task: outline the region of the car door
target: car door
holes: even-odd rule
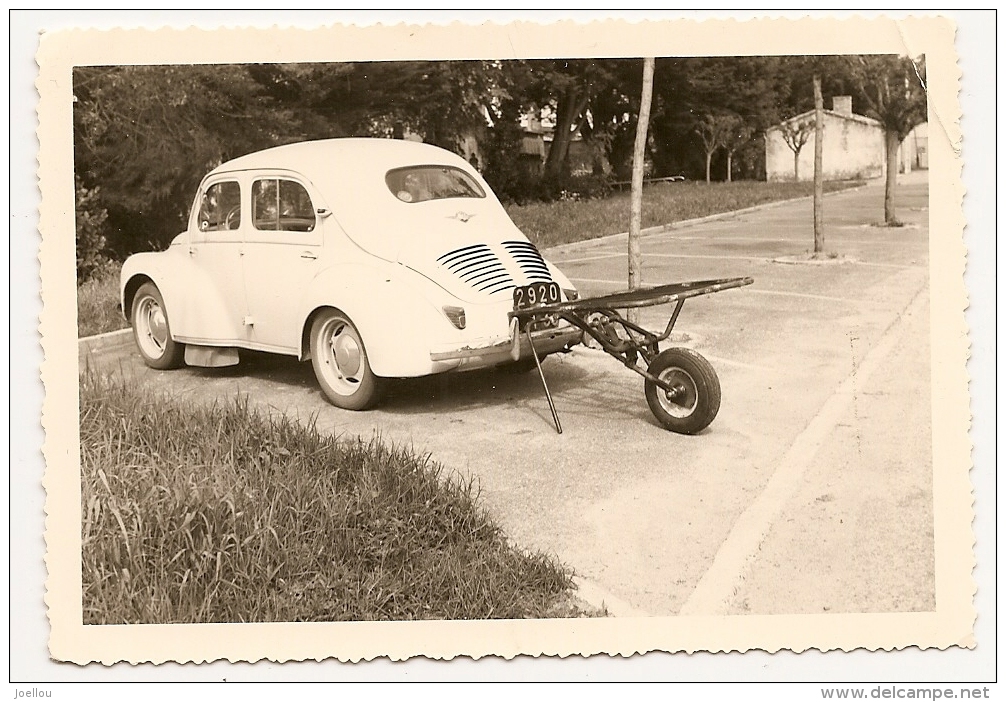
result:
[[[298,354],[301,339],[302,311],[299,306],[308,285],[318,271],[322,249],[322,233],[321,220],[317,213],[317,195],[307,182],[288,172],[255,173],[249,182],[251,221],[246,229],[242,267],[246,285],[251,338],[255,348],[282,353]]]
[[[183,297],[184,340],[189,343],[207,343],[212,344],[233,343],[240,345],[249,338],[244,320],[247,313],[241,258],[243,224],[247,217],[246,197],[242,197],[240,180],[233,174],[224,174],[204,183],[190,220],[187,254],[191,279],[185,284],[189,291]]]

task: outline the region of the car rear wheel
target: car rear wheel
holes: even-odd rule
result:
[[[331,309],[320,312],[313,322],[310,335],[312,364],[319,383],[327,399],[338,407],[351,410],[363,410],[372,407],[379,398],[378,379],[371,369],[363,340],[358,331],[349,318],[341,312]]]
[[[146,365],[152,368],[164,370],[180,367],[184,361],[184,345],[172,340],[169,320],[162,297],[157,287],[151,283],[144,283],[137,291],[134,297],[131,313],[132,328],[137,347]]]

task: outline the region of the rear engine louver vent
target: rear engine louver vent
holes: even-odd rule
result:
[[[517,263],[528,280],[535,281],[551,281],[552,277],[544,260],[534,245],[528,242],[516,241],[507,241],[502,244]]]
[[[438,262],[467,284],[479,291],[491,294],[514,286],[514,282],[507,270],[488,246],[484,244],[476,244],[451,251],[438,258]]]

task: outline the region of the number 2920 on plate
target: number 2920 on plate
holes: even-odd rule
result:
[[[515,288],[513,292],[513,301],[514,309],[522,309],[558,303],[561,301],[559,285],[555,282],[543,282]]]

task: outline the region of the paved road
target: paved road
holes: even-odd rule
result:
[[[678,341],[707,355],[720,375],[724,398],[718,418],[704,434],[688,437],[662,431],[646,406],[641,379],[599,351],[582,348],[545,364],[565,432],[557,437],[536,375],[482,372],[398,382],[380,408],[363,414],[339,411],[323,402],[308,364],[249,353],[237,368],[156,373],[143,368],[132,349],[102,352],[91,361],[153,388],[205,401],[246,393],[254,403],[304,418],[315,417],[321,429],[410,445],[453,469],[478,477],[484,502],[517,544],[555,553],[621,613],[794,613],[932,610],[935,605],[930,434],[928,276],[928,190],[924,172],[904,178],[898,192],[899,215],[909,226],[895,230],[872,226],[882,215],[883,190],[878,184],[825,198],[827,247],[848,262],[828,265],[791,265],[773,260],[803,253],[812,243],[810,201],[800,201],[649,235],[642,242],[646,283],[752,275],[755,285],[688,301],[679,322]],[[625,287],[624,236],[562,247],[547,253],[587,295]],[[647,308],[643,322],[663,328],[669,308]]]

